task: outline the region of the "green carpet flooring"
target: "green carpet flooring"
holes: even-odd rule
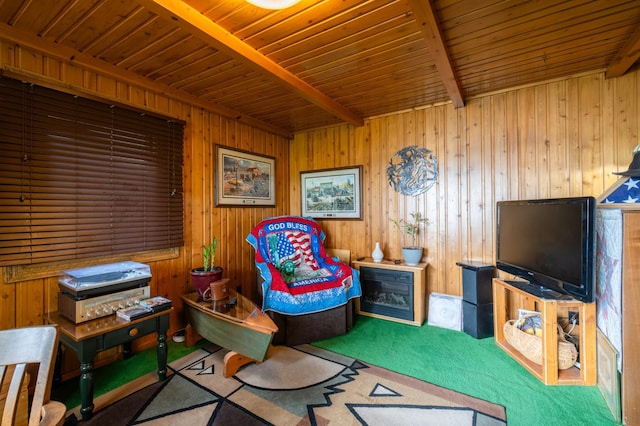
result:
[[[102,395],[146,374],[157,370],[157,352],[155,347],[136,353],[128,359],[119,360],[108,365],[94,370],[94,396]],[[69,410],[80,405],[79,378],[73,378],[63,382],[52,385],[51,399],[64,403]],[[192,347],[187,348],[183,343],[176,343],[167,338],[168,348],[168,363],[174,361],[210,343],[203,340]]]
[[[354,327],[348,334],[313,343],[319,347],[430,382],[434,384],[505,406],[507,411],[507,421],[510,426],[547,425],[561,426],[590,425],[617,425],[597,386],[546,386],[495,345],[493,338],[478,340],[464,333],[425,325],[418,327],[357,315]],[[95,392],[98,396],[156,368],[155,347],[134,355],[131,359],[119,361],[96,370],[95,377]],[[51,398],[63,402],[70,408],[79,405],[76,378],[54,388]],[[193,350],[180,343],[169,342],[169,360],[177,359]],[[200,342],[198,348],[206,343]]]
[[[356,326],[346,335],[315,343],[317,346],[463,393],[505,406],[507,413],[507,422],[509,426],[552,425],[556,426],[595,425],[601,426],[617,424],[597,386],[546,386],[495,345],[493,338],[476,339],[464,333],[425,325],[418,327],[366,317],[358,316]]]

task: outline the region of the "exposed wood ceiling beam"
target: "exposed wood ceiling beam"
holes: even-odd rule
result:
[[[339,118],[358,127],[364,124],[363,118],[349,110],[312,86],[259,52],[181,0],[141,0],[140,3],[150,10],[164,19],[175,22],[186,31],[195,35],[218,50],[236,59],[248,64],[262,73],[266,73],[279,84],[283,85],[322,109]]]
[[[637,27],[634,33],[625,45],[611,62],[607,68],[605,75],[606,78],[610,78],[619,77],[626,73],[629,68],[640,58],[640,27]]]
[[[437,69],[453,103],[454,107],[459,108],[464,106],[464,100],[460,86],[451,62],[433,6],[430,0],[409,0],[412,9],[416,20],[424,36],[435,63]]]
[[[134,73],[95,58],[91,56],[63,46],[56,43],[49,42],[41,38],[14,28],[0,22],[0,32],[4,39],[56,58],[78,64],[100,74],[154,91],[167,94],[176,99],[195,106],[206,109],[224,116],[287,138],[292,139],[293,133],[245,115],[233,110],[198,98],[164,84],[158,83]],[[61,83],[63,87],[68,85]]]

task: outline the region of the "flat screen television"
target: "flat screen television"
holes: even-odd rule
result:
[[[498,201],[497,206],[497,243],[496,268],[525,280],[515,280],[508,283],[538,297],[548,299],[563,299],[574,298],[587,304],[595,301],[595,214],[596,200],[592,197],[574,197],[568,198]]]

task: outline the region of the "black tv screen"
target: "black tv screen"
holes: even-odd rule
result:
[[[571,297],[586,303],[592,303],[595,299],[595,210],[596,202],[593,196],[549,199],[501,201],[497,203],[497,268],[525,280],[510,282],[530,293],[545,299],[559,299]]]

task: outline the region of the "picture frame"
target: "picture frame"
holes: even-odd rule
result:
[[[347,167],[307,171],[300,172],[301,184],[301,205],[302,216],[306,216],[321,219],[362,219],[362,166]]]
[[[216,144],[215,149],[216,154],[215,185],[215,206],[252,207],[275,207],[275,158],[231,148]]]
[[[618,370],[618,353],[610,342],[601,330],[597,327],[596,341],[597,339],[597,385],[607,404],[613,416],[618,423],[622,420],[620,393],[620,378]]]

